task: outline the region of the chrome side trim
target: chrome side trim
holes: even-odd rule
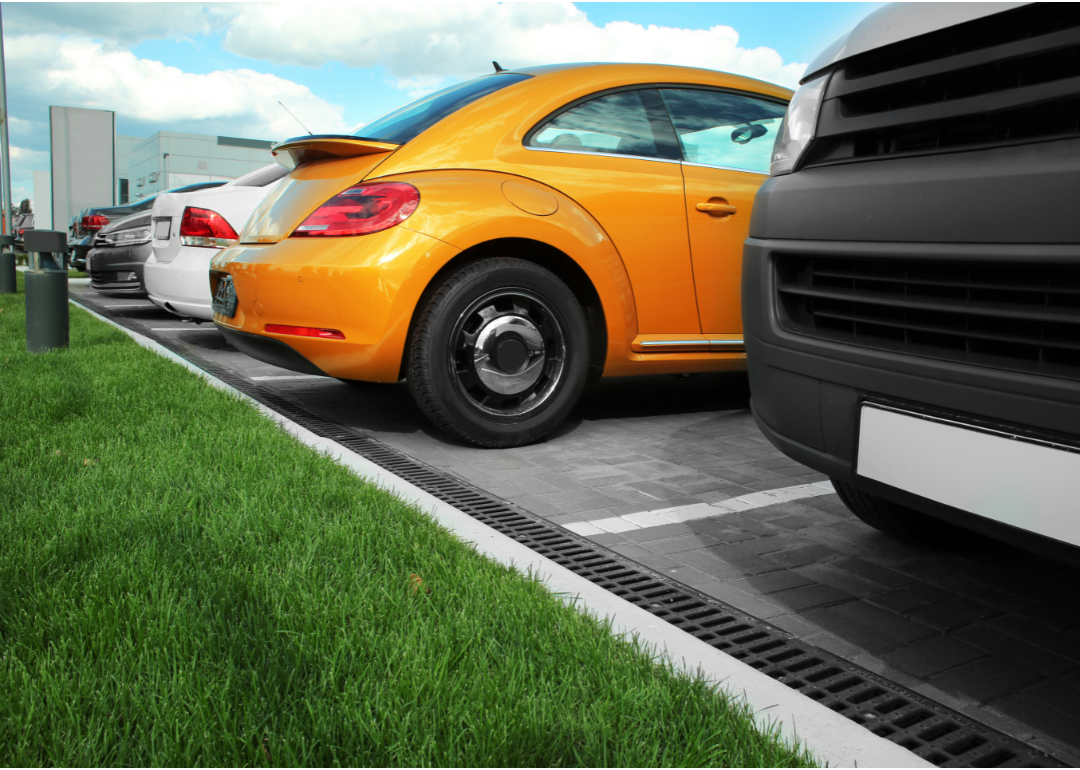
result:
[[[741,339],[737,340],[708,340],[709,344],[720,345],[744,345],[744,340]]]
[[[642,347],[655,346],[688,345],[703,345],[710,344],[705,340],[673,340],[671,341],[644,341],[639,343]]]
[[[549,148],[546,148],[523,145],[524,149],[532,151],[548,152],[594,156],[623,158],[675,164],[681,164],[683,161],[662,158],[630,155],[618,153],[606,153]]]

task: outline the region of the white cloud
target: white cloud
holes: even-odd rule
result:
[[[174,3],[154,2],[146,3],[132,2],[110,3],[87,2],[33,3],[7,3],[3,9],[3,22],[6,34],[73,34],[132,44],[148,39],[181,38],[210,32],[227,22],[232,13],[229,5],[182,2]]]
[[[298,134],[295,120],[278,105],[280,99],[316,133],[340,133],[349,129],[343,119],[343,108],[314,95],[307,86],[275,76],[248,69],[221,70],[203,74],[188,73],[158,61],[136,58],[129,50],[84,39],[43,34],[18,36],[7,41],[6,49],[9,71],[17,69],[21,76],[14,86],[36,102],[116,111],[128,118],[146,123],[151,130],[167,129],[205,133],[217,133],[275,140]]]
[[[225,47],[234,53],[277,63],[317,67],[336,60],[352,67],[383,66],[401,89],[422,92],[450,77],[470,77],[490,70],[493,59],[506,68],[553,63],[587,61],[664,63],[709,68],[794,86],[807,65],[785,62],[773,48],[740,48],[738,32],[728,26],[692,30],[615,21],[600,28],[588,21],[586,14],[569,2],[517,3],[346,2],[318,4],[319,14],[300,4],[274,6],[271,13],[265,5],[241,5],[226,34]]]

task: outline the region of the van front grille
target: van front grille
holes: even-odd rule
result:
[[[778,254],[776,258],[776,283],[781,325],[789,331],[826,340],[963,363],[1076,380],[1080,380],[1080,263],[1036,264],[1009,262],[978,262],[883,258],[818,257]]]
[[[823,104],[815,139],[803,166],[980,149],[1080,136],[1080,8],[1073,4],[1034,4],[898,43],[851,59],[833,73]]]

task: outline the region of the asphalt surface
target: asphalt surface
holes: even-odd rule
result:
[[[163,338],[293,399],[320,416],[359,429],[393,447],[690,586],[1070,764],[1080,766],[1080,570],[976,535],[962,552],[943,552],[897,542],[858,521],[835,496],[819,485],[826,478],[780,454],[758,431],[749,412],[749,390],[744,374],[610,379],[589,387],[568,421],[542,444],[507,450],[482,450],[457,442],[431,426],[412,402],[406,385],[359,385],[302,375],[252,360],[229,346],[212,324],[185,323],[141,299],[107,296],[82,285],[71,285],[71,297],[133,330]],[[666,523],[655,512],[692,512],[686,521]],[[771,492],[784,501],[771,504],[760,492]]]

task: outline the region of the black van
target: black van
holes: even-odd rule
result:
[[[841,499],[865,522],[898,536],[937,543],[964,537],[970,529],[1075,562],[1080,546],[1080,110],[1080,7],[1074,4],[917,4],[888,5],[869,16],[815,61],[792,101],[774,149],[771,177],[758,192],[743,256],[743,311],[754,416],[765,435],[786,454],[830,476]]]

